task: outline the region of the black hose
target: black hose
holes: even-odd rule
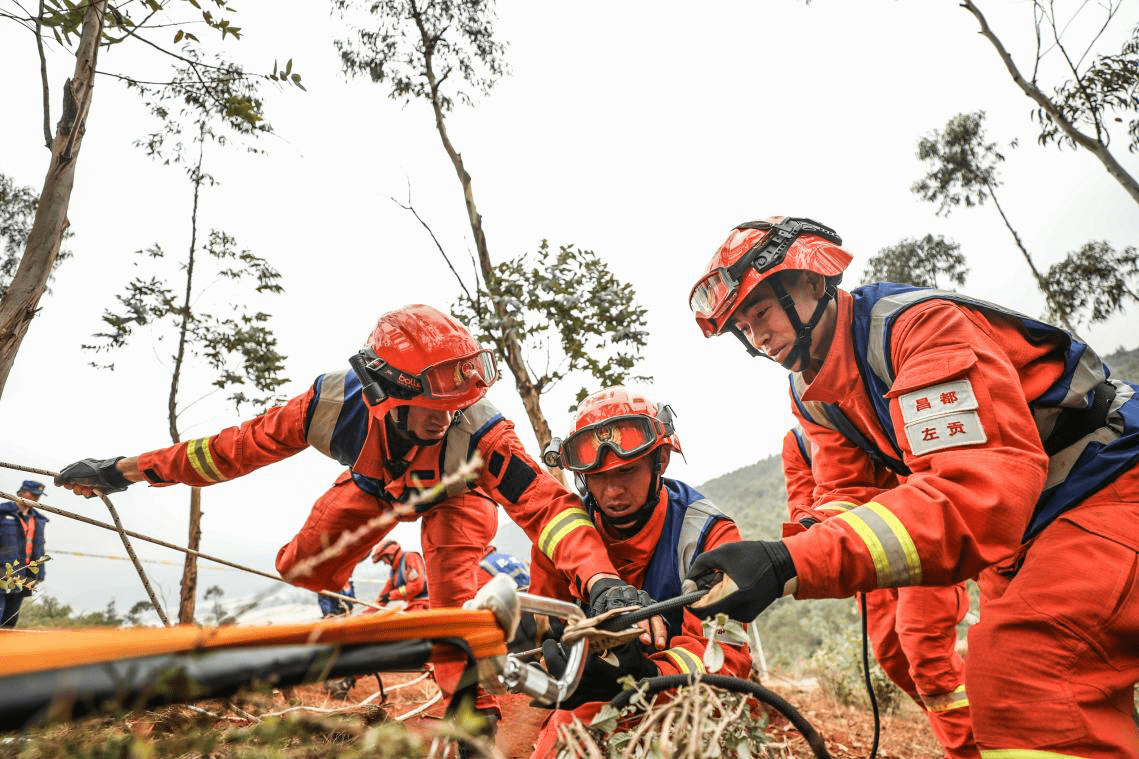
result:
[[[880,735],[880,717],[878,704],[871,680],[869,660],[868,629],[866,592],[860,594],[860,598],[862,617],[861,623],[862,635],[862,645],[863,667],[865,682],[873,713],[874,721],[874,737],[870,754],[870,759],[876,759]]]
[[[789,720],[802,735],[818,759],[830,759],[830,755],[821,737],[814,728],[797,709],[779,695],[756,683],[738,678],[721,675],[706,675],[699,676],[699,682],[722,689],[751,696],[759,701],[772,707]],[[664,690],[692,684],[697,681],[693,675],[670,675],[648,678],[639,682],[637,691],[625,689],[610,701],[611,705],[619,710],[627,706],[633,695],[647,685],[646,697]]]

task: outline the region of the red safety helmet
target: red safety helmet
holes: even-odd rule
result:
[[[729,327],[732,314],[761,282],[782,271],[803,270],[820,274],[829,281],[832,290],[853,258],[840,246],[842,241],[834,230],[810,219],[775,216],[763,221],[748,222],[736,226],[708,263],[705,271],[691,291],[689,303],[698,324],[706,337],[722,334]]]
[[[458,410],[469,406],[481,399],[499,375],[492,351],[482,349],[468,330],[454,318],[427,305],[410,305],[381,316],[367,341],[366,347],[349,360],[360,380],[365,399],[374,412],[381,414],[396,406],[416,406],[444,410]]]
[[[554,437],[542,457],[547,466],[559,466],[576,473],[601,472],[642,457],[663,446],[682,453],[674,427],[674,413],[669,405],[659,406],[643,395],[631,392],[623,387],[614,387],[597,392],[583,400],[576,413],[573,432],[563,440]],[[607,459],[604,454],[607,450],[615,454]]]
[[[402,550],[401,546],[397,540],[393,539],[387,539],[372,553],[372,559],[373,563],[377,563],[381,561],[388,561],[394,567]]]

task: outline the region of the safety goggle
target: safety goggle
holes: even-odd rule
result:
[[[558,466],[576,472],[587,472],[599,466],[607,449],[623,460],[633,459],[651,449],[661,441],[674,433],[673,414],[671,407],[666,405],[661,408],[658,418],[653,418],[643,414],[617,416],[586,426],[564,439],[554,438],[543,454],[543,462],[552,467]]]
[[[361,380],[365,398],[370,405],[377,405],[390,395],[404,400],[421,397],[442,401],[463,399],[479,384],[487,388],[499,379],[498,369],[492,352],[484,349],[468,355],[429,366],[417,375],[410,374],[393,366],[380,358],[371,349],[363,349],[348,361]],[[384,391],[384,386],[394,389],[390,393]],[[381,378],[386,381],[385,386],[378,382]]]
[[[743,278],[749,268],[762,273],[783,262],[790,247],[801,234],[809,234],[821,237],[837,245],[841,244],[841,238],[830,228],[809,219],[799,218],[787,218],[777,224],[765,221],[755,221],[738,225],[735,229],[752,229],[771,232],[754,245],[732,265],[713,269],[695,285],[690,294],[690,308],[699,317],[710,320],[718,319],[733,301]]]

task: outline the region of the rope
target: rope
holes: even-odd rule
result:
[[[115,530],[119,535],[127,553],[133,563],[153,607],[165,627],[169,627],[171,624],[152,587],[146,574],[137,557],[129,540],[116,510],[109,498],[102,491],[96,490],[98,496],[106,506],[111,516],[115,526]],[[6,462],[0,462],[0,467],[3,467],[50,477],[54,480],[59,474],[48,470],[23,466]]]
[[[122,530],[127,536],[137,539],[240,570],[291,586],[293,585],[279,576],[171,543],[129,530]],[[25,503],[45,511],[111,531],[117,531],[113,525],[39,502],[33,502],[0,490],[0,497],[19,502]],[[317,591],[320,595],[381,610],[385,607],[330,591]]]

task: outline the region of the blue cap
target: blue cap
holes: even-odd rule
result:
[[[46,486],[40,482],[29,480],[24,480],[20,489],[31,492],[37,496],[42,496]]]

